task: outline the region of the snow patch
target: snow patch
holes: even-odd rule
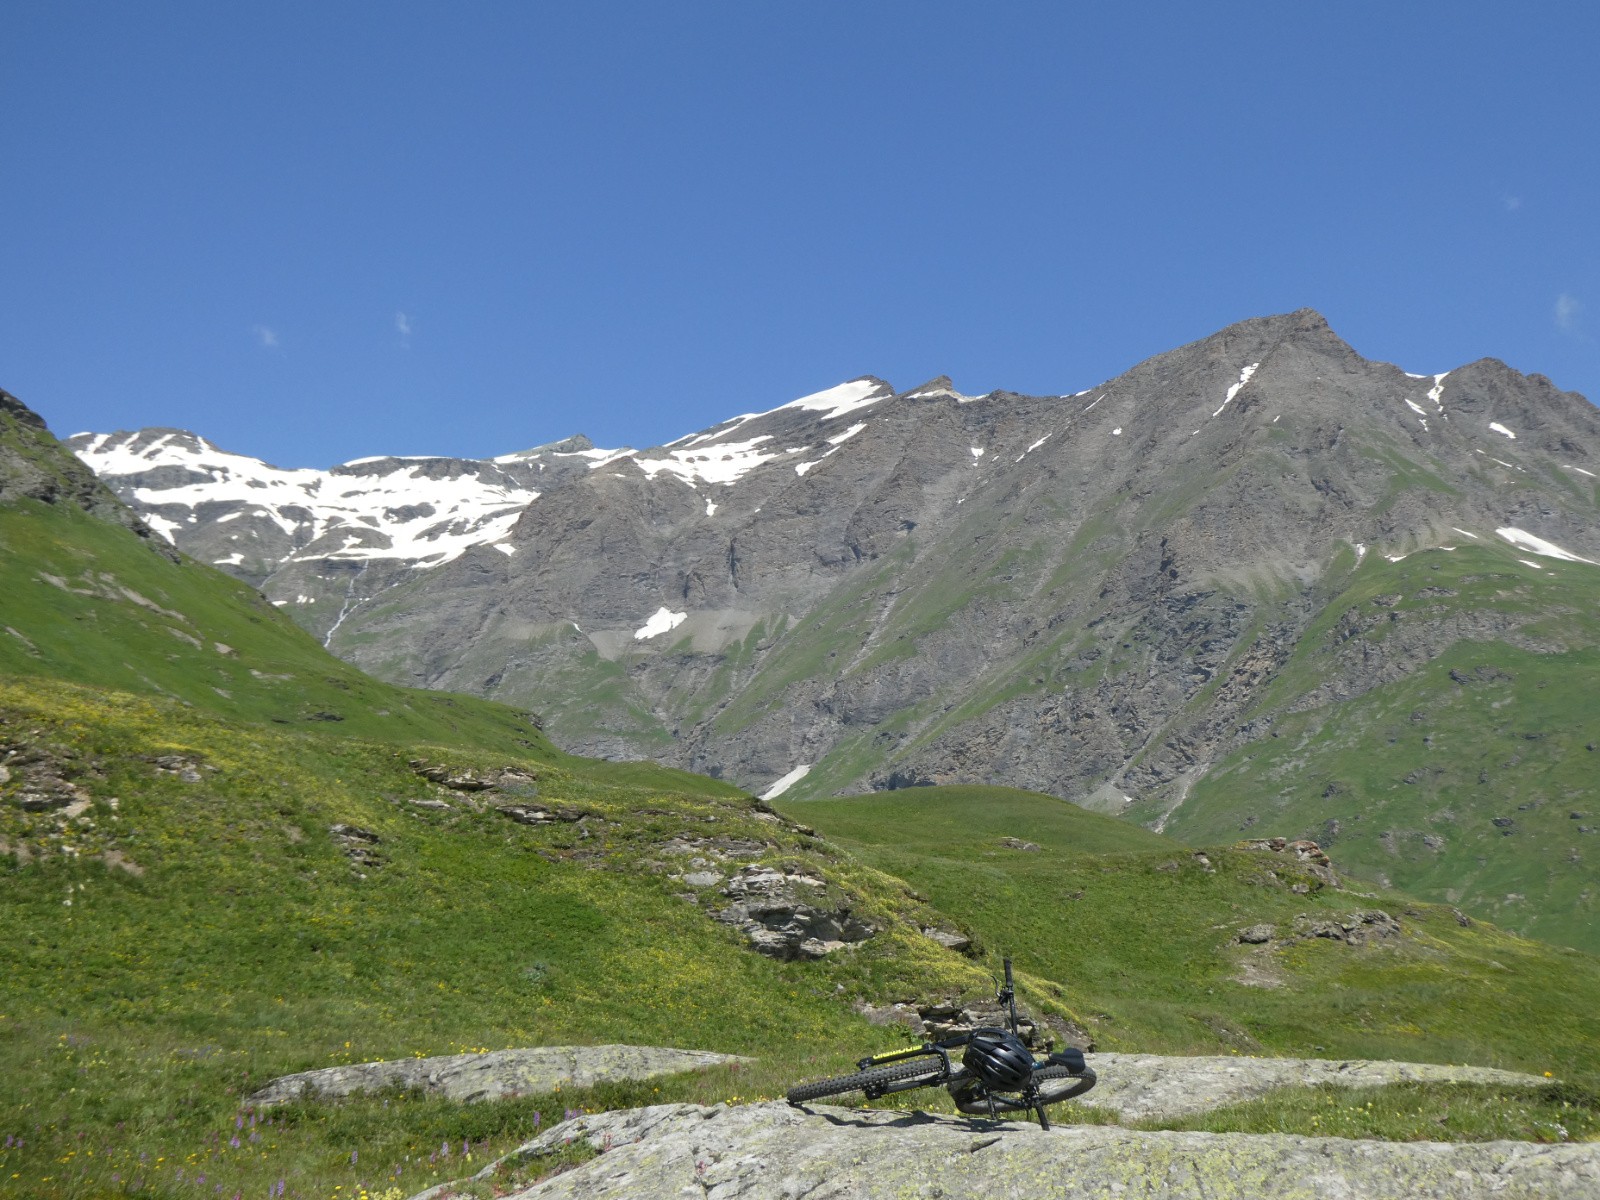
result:
[[[516,547],[505,543],[496,543],[494,548],[507,556],[514,556],[516,552]]]
[[[716,510],[718,506],[716,503],[708,499],[706,503],[705,515],[709,517],[714,516]]]
[[[1020,463],[1025,456],[1044,444],[1052,434],[1047,434],[1030,444],[1015,461]]]
[[[1505,436],[1510,439],[1515,440],[1517,435],[1512,430],[1497,422],[1490,422],[1489,429]]]
[[[1568,561],[1587,563],[1595,565],[1594,561],[1574,554],[1551,542],[1514,527],[1502,527],[1495,530],[1496,534],[1517,548],[1545,557]]]
[[[1367,551],[1366,545],[1362,543],[1352,543],[1354,549],[1357,557],[1357,564],[1359,565],[1366,555]]]
[[[767,791],[761,794],[760,799],[764,801],[769,801],[778,797],[806,776],[811,768],[811,764],[801,764],[774,782]]]
[[[818,464],[820,460],[813,461],[796,464],[794,468],[796,475],[802,477],[812,468]]]
[[[633,633],[634,640],[646,640],[671,631],[688,618],[686,612],[673,612],[663,606],[648,618],[647,623]]]
[[[1542,565],[1531,560],[1518,558],[1518,561],[1526,565],[1535,569],[1543,569]]]
[[[1120,436],[1123,431],[1121,427],[1115,427],[1112,432],[1112,436]]]
[[[1572,465],[1564,465],[1564,469],[1571,470],[1591,478],[1600,478],[1600,476],[1596,476],[1595,473]]]
[[[797,399],[781,406],[776,410],[797,409],[823,413],[822,420],[832,420],[870,405],[887,397],[888,391],[883,385],[867,380],[855,380]]]
[[[355,463],[393,461],[396,469],[369,473],[278,468],[260,460],[220,450],[204,438],[169,433],[146,441],[140,434],[97,435],[77,453],[96,473],[114,484],[159,467],[179,467],[194,481],[171,487],[135,487],[131,496],[142,505],[185,506],[191,511],[182,523],[151,513],[144,519],[170,542],[182,525],[198,523],[193,511],[201,504],[229,504],[238,506],[218,521],[252,517],[270,521],[295,543],[287,561],[329,558],[326,538],[347,535],[332,556],[347,560],[426,560],[429,566],[452,560],[468,548],[503,537],[539,493],[478,465],[433,479],[422,464],[451,461],[447,459],[366,459]]]
[[[867,427],[867,422],[860,422],[853,425],[842,433],[825,439],[832,445],[837,446],[855,436]]]
[[[779,457],[778,453],[761,453],[756,447],[772,440],[771,435],[759,435],[743,441],[669,451],[665,458],[650,458],[634,455],[635,464],[651,479],[664,473],[689,483],[696,479],[715,484],[732,484],[759,465]]]
[[[1426,410],[1407,397],[1404,402],[1412,411],[1420,416],[1426,416]]]
[[[1244,367],[1241,371],[1238,382],[1230,386],[1222,405],[1212,413],[1213,418],[1221,414],[1228,405],[1249,382],[1261,364],[1257,362]]]
[[[1478,535],[1469,531],[1456,527],[1452,527],[1453,531],[1460,533],[1476,540]]]
[[[985,453],[985,449],[980,447],[970,447],[971,453],[975,459],[981,459]]]

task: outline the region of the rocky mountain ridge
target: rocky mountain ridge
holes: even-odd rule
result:
[[[1600,416],[1583,398],[1488,359],[1430,377],[1363,360],[1313,312],[1244,322],[1075,396],[960,395],[944,377],[903,393],[869,377],[642,452],[553,447],[488,463],[383,460],[346,464],[301,491],[372,483],[364,503],[385,505],[386,535],[370,511],[342,521],[312,515],[310,496],[270,509],[198,439],[160,431],[72,438],[75,450],[182,547],[257,582],[344,657],[387,679],[479,693],[540,708],[559,741],[582,753],[660,758],[767,791],[780,779],[809,794],[928,781],[978,780],[1036,788],[1114,809],[1131,797],[1181,793],[1216,757],[1262,682],[1279,670],[1336,578],[1373,557],[1394,560],[1428,547],[1504,546],[1533,569],[1600,561]],[[419,498],[438,480],[470,481],[477,494],[450,511]],[[1381,679],[1355,667],[1324,690],[1346,696]]]

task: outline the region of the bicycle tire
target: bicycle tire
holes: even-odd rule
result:
[[[788,1103],[795,1105],[830,1096],[856,1091],[865,1091],[912,1080],[926,1075],[926,1086],[940,1082],[942,1064],[937,1060],[924,1059],[891,1064],[857,1072],[851,1075],[827,1079],[790,1088],[786,1095]],[[908,1084],[903,1090],[925,1084]]]
[[[1056,1064],[1035,1072],[1035,1078],[1039,1083],[1041,1101],[1047,1105],[1064,1101],[1085,1093],[1095,1086],[1097,1076],[1093,1069],[1086,1067],[1081,1074],[1073,1074],[1063,1067]],[[1047,1085],[1053,1082],[1064,1082],[1066,1086],[1059,1086],[1049,1090]]]
[[[1053,1064],[1033,1072],[1033,1079],[1040,1090],[1033,1105],[1000,1093],[993,1094],[994,1108],[999,1111],[1010,1112],[1032,1111],[1038,1104],[1049,1105],[1061,1102],[1085,1093],[1094,1086],[1097,1078],[1094,1071],[1086,1068],[1081,1074],[1074,1074],[1059,1064]],[[959,1111],[971,1115],[984,1115],[988,1113],[989,1097],[980,1099],[970,1093],[971,1083],[965,1095],[959,1090],[952,1090],[952,1098]]]

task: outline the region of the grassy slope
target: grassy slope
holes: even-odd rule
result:
[[[983,789],[924,789],[839,800],[789,802],[784,810],[815,825],[864,860],[911,883],[937,907],[957,917],[992,950],[1009,952],[1032,975],[1057,982],[1103,1048],[1215,1053],[1220,1045],[1237,1051],[1476,1062],[1569,1073],[1591,1071],[1600,1043],[1590,1012],[1600,988],[1600,959],[1521,938],[1478,923],[1466,929],[1444,908],[1414,904],[1401,895],[1320,889],[1280,855],[1224,849],[1206,851],[1211,870],[1186,847],[1046,797],[1007,791],[986,803]],[[1356,948],[1318,938],[1258,954],[1232,943],[1238,928],[1271,921],[1286,933],[1297,914],[1326,917],[1378,906],[1401,918],[1403,937]],[[1279,978],[1280,987],[1245,986],[1235,978],[1247,960]],[[1008,835],[1039,843],[1038,853],[1003,848],[998,839]],[[963,809],[980,815],[968,834],[947,826]],[[1300,880],[1314,888],[1307,896],[1290,890]]]
[[[1600,568],[1545,560],[1537,570],[1498,547],[1467,546],[1368,564],[1307,635],[1275,686],[1259,699],[1253,714],[1274,713],[1273,736],[1236,750],[1198,785],[1165,828],[1188,841],[1215,842],[1249,833],[1314,837],[1347,869],[1431,900],[1455,903],[1510,929],[1594,951],[1600,948],[1600,901],[1594,883],[1600,843],[1600,748],[1600,697],[1600,630],[1593,613]],[[1469,618],[1476,614],[1542,614],[1516,634],[1518,645],[1496,638],[1462,639],[1406,676],[1348,701],[1291,711],[1322,680],[1332,653],[1350,651],[1343,614],[1396,614],[1354,635],[1379,653],[1396,624]]]
[[[68,825],[0,801],[0,839],[27,852],[0,858],[0,905],[11,949],[0,987],[0,1128],[31,1131],[40,1155],[0,1153],[5,1166],[39,1182],[79,1131],[122,1151],[138,1146],[178,1161],[231,1121],[240,1096],[272,1074],[343,1062],[506,1046],[617,1041],[694,1046],[763,1055],[785,1079],[800,1076],[817,1047],[880,1048],[899,1039],[860,1020],[838,996],[981,991],[983,975],[915,930],[940,917],[872,870],[842,859],[813,838],[760,817],[746,797],[677,791],[567,770],[536,758],[468,747],[382,741],[217,719],[177,703],[40,680],[0,682],[0,739],[63,764],[96,803]],[[822,876],[883,932],[859,950],[816,965],[779,964],[751,953],[668,876],[685,865],[660,849],[673,836],[761,838],[773,860]],[[540,803],[581,806],[589,821],[530,828],[454,795],[446,812],[413,805],[441,794],[405,764],[414,755],[485,770],[514,764],[535,772]],[[257,1195],[283,1174],[318,1194],[360,1178],[312,1126],[265,1159],[213,1161],[213,1178]],[[329,832],[335,822],[375,831],[385,863],[356,871]],[[203,764],[199,783],[159,772],[152,759],[173,753]],[[411,1153],[416,1135],[390,1128],[378,1141]],[[108,864],[108,850],[136,864],[139,875]],[[721,1078],[722,1094],[742,1093],[738,1079]]]

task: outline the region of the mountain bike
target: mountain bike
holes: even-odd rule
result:
[[[1004,959],[1004,984],[997,990],[997,1003],[1008,1013],[1008,1028],[980,1027],[967,1033],[861,1059],[854,1074],[797,1086],[787,1092],[787,1101],[795,1107],[825,1097],[860,1091],[870,1100],[915,1088],[945,1086],[961,1113],[997,1117],[1003,1112],[1035,1112],[1042,1130],[1051,1128],[1045,1107],[1084,1094],[1096,1084],[1097,1074],[1086,1064],[1083,1051],[1072,1046],[1055,1053],[1047,1043],[1045,1059],[1035,1058],[1018,1033],[1012,961]],[[961,1050],[960,1063],[952,1062],[952,1053]]]

